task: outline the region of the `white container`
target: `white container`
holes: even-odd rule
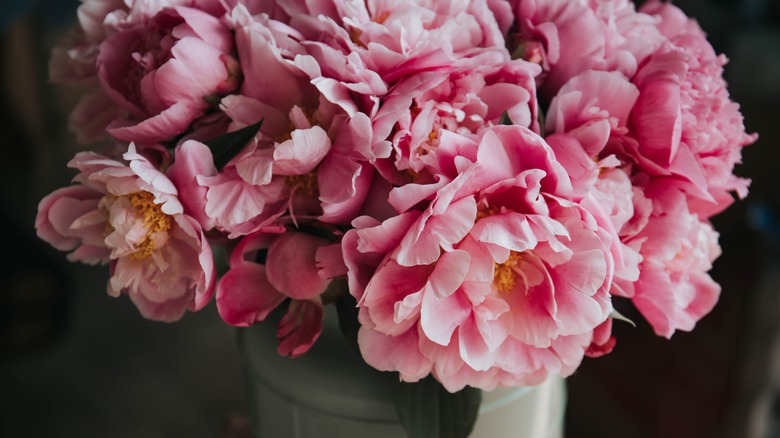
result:
[[[256,438],[402,438],[406,436],[398,420],[393,403],[392,384],[396,374],[380,372],[367,365],[346,344],[339,330],[334,310],[328,305],[323,333],[310,351],[295,360],[277,355],[276,323],[268,321],[239,331],[238,341],[247,378],[250,406],[249,414]],[[565,402],[565,384],[561,378],[553,378],[536,387],[518,388],[504,388],[484,393],[479,416],[471,438],[563,438],[563,418]]]

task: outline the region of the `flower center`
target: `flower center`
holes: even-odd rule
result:
[[[493,284],[497,290],[503,293],[507,293],[512,291],[516,284],[516,278],[518,266],[522,261],[522,254],[514,251],[511,251],[508,259],[501,264],[494,262],[494,275]]]
[[[515,46],[514,50],[512,50],[512,59],[523,59],[531,63],[542,64],[544,60],[544,47],[541,42],[535,39],[519,35],[513,38]]]
[[[172,225],[171,217],[162,212],[160,205],[154,202],[154,195],[149,192],[142,191],[133,193],[128,196],[130,203],[137,213],[143,220],[146,230],[146,234],[145,239],[135,245],[136,251],[130,254],[130,258],[136,260],[141,260],[149,257],[156,248],[154,241],[154,233],[169,231]]]
[[[476,218],[475,222],[490,216],[492,216],[500,212],[500,208],[495,206],[490,206],[485,202],[479,202],[478,205]]]
[[[316,169],[306,174],[300,175],[293,175],[287,176],[286,181],[285,181],[288,186],[297,190],[298,192],[310,197],[315,198],[319,196],[319,190],[316,171]]]
[[[418,148],[416,152],[418,156],[423,156],[433,151],[438,147],[440,143],[439,136],[439,129],[435,125],[427,137],[427,141],[423,142]]]

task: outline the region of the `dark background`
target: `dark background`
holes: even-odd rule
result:
[[[0,224],[4,244],[0,280],[0,437],[238,437],[244,429],[245,399],[234,328],[221,322],[213,305],[172,325],[144,320],[126,297],[113,299],[105,294],[106,269],[67,263],[64,256],[36,239],[33,226],[37,202],[50,191],[67,184],[72,174],[64,165],[79,148],[66,128],[66,117],[79,95],[80,90],[48,84],[46,68],[50,49],[64,38],[75,18],[76,1],[0,1],[0,119],[1,145]],[[682,0],[674,3],[699,21],[717,50],[731,58],[725,72],[733,99],[741,104],[748,132],[759,132],[758,142],[744,150],[744,163],[736,172],[753,180],[750,196],[714,219],[724,249],[711,274],[724,288],[718,306],[690,333],[676,333],[671,340],[655,337],[647,323],[614,325],[618,344],[613,354],[586,362],[568,381],[566,437],[715,437],[780,438],[780,204],[777,142],[780,138],[780,6],[776,0]]]

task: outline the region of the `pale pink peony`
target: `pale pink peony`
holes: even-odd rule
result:
[[[539,66],[520,60],[490,64],[465,62],[460,66],[429,73],[423,78],[412,76],[406,79],[385,96],[383,106],[374,119],[374,128],[377,133],[393,131],[392,138],[395,155],[395,169],[417,173],[428,167],[430,171],[436,172],[437,164],[432,162],[429,152],[438,147],[443,130],[470,137],[476,138],[481,130],[499,124],[506,113],[512,123],[539,131],[539,127],[534,78],[540,71]],[[405,86],[412,83],[414,87]]]
[[[89,263],[111,263],[111,275],[108,285],[108,293],[114,297],[126,292],[145,317],[156,320],[171,321],[179,319],[187,309],[195,311],[205,306],[213,293],[216,277],[210,246],[198,222],[185,212],[179,200],[176,185],[131,146],[123,158],[129,163],[119,162],[91,152],[80,153],[69,164],[80,171],[74,180],[82,184],[57,190],[40,202],[36,224],[39,236],[61,250],[76,249],[68,256],[72,260],[79,260]]]
[[[589,196],[594,200],[594,208],[600,208],[609,219],[609,223],[601,225],[618,235],[625,235],[624,227],[634,216],[634,194],[630,177],[631,167],[611,154],[612,144],[623,142],[629,132],[628,125],[630,113],[639,95],[639,90],[620,73],[588,70],[573,77],[563,85],[552,101],[546,118],[546,139],[571,178],[576,200]],[[641,259],[637,251],[616,239],[613,243],[616,248],[615,280],[611,294],[625,295],[621,288],[622,284],[636,281],[639,275],[638,264]]]
[[[708,274],[713,262],[720,254],[718,234],[709,223],[698,218],[688,207],[684,194],[662,179],[651,183],[642,189],[644,194],[652,203],[652,213],[647,219],[646,225],[634,235],[624,239],[627,245],[639,248],[642,259],[638,281],[630,285],[630,295],[634,304],[651,325],[659,336],[671,337],[676,330],[690,331],[701,318],[712,310],[719,297],[720,287]]]
[[[399,371],[403,380],[416,381],[431,372],[451,392],[468,385],[489,390],[497,385],[515,386],[539,383],[550,374],[568,375],[578,366],[593,336],[593,330],[604,322],[612,311],[609,294],[614,265],[611,241],[617,239],[598,224],[609,219],[596,217],[582,204],[571,201],[572,187],[564,170],[556,160],[551,148],[533,132],[518,126],[503,126],[486,129],[471,158],[455,155],[451,164],[442,168],[458,168],[458,175],[451,179],[441,176],[445,184],[437,184],[425,210],[409,209],[381,223],[365,216],[352,223],[356,228],[345,235],[343,245],[351,293],[359,300],[361,328],[359,342],[364,359],[377,369]],[[412,186],[398,188],[397,200],[411,197],[405,205],[414,206],[425,193]],[[445,148],[434,152],[444,155]]]
[[[668,38],[670,43],[656,51],[638,73],[634,81],[642,92],[632,115],[632,123],[638,142],[637,158],[645,171],[653,175],[671,174],[680,181],[681,187],[695,199],[691,199],[692,211],[703,218],[707,218],[721,211],[733,202],[734,191],[741,198],[746,197],[749,181],[733,174],[734,166],[741,161],[741,148],[755,141],[756,136],[746,134],[738,104],[731,102],[723,75],[724,56],[717,56],[696,22],[685,16],[683,12],[671,4],[652,1],[643,5],[642,11],[659,17],[658,29]]]
[[[511,0],[511,4],[515,15],[517,33],[510,36],[510,47],[514,56],[540,63],[544,68],[539,94],[547,100],[555,95],[558,89],[572,77],[589,70],[617,72],[629,78],[634,75],[638,67],[650,53],[662,44],[664,40],[655,26],[655,21],[652,17],[635,11],[633,3],[627,0],[592,1],[588,0]]]
[[[445,2],[423,1],[389,2],[385,1],[359,2],[326,1],[306,4],[297,9],[280,4],[291,15],[290,24],[299,29],[305,38],[306,55],[297,57],[295,61],[309,76],[313,83],[328,100],[341,107],[350,117],[359,111],[373,118],[380,107],[381,98],[394,86],[405,79],[447,68],[460,60],[473,57],[492,63],[509,60],[500,29],[485,1],[449,1]],[[373,142],[385,141],[386,131]]]
[[[318,338],[322,330],[324,310],[320,296],[327,288],[331,280],[321,275],[317,265],[318,251],[330,251],[329,242],[322,238],[298,232],[284,232],[284,228],[267,228],[242,239],[231,255],[230,268],[221,279],[217,287],[217,307],[221,316],[227,323],[238,326],[248,326],[265,320],[269,314],[290,297],[285,316],[279,321],[277,335],[280,341],[278,352],[285,356],[296,357],[306,352]],[[262,250],[266,253],[264,264],[257,262],[257,253]]]
[[[58,189],[44,198],[39,203],[35,226],[38,237],[47,242],[60,251],[73,251],[66,257],[71,261],[81,261],[89,264],[108,263],[110,251],[105,245],[104,240],[105,218],[96,216],[90,225],[84,220],[79,221],[78,226],[72,227],[77,220],[85,215],[93,216],[104,194],[89,187],[78,185],[74,185]]]

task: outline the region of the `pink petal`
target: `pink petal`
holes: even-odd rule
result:
[[[320,278],[329,279],[345,276],[347,273],[347,268],[344,262],[342,251],[342,245],[338,243],[318,247],[315,257]]]
[[[411,232],[406,235],[398,249],[394,254],[394,258],[401,264],[405,266],[411,266],[421,264],[430,264],[437,260],[441,252],[440,248],[450,249],[466,235],[474,224],[477,212],[476,202],[473,197],[466,197],[451,204],[443,214],[431,217],[426,223],[418,222],[423,227],[417,236]]]
[[[217,309],[222,319],[229,324],[237,326],[248,326],[264,320],[270,312],[285,300],[286,296],[276,291],[268,281],[265,266],[253,263],[245,263],[240,266],[230,269],[220,280],[217,286],[216,295]]]
[[[97,209],[99,200],[104,195],[87,187],[76,185],[58,189],[45,197],[39,202],[35,225],[38,237],[49,243],[57,249],[63,251],[73,250],[80,244],[81,240],[70,232],[70,227],[80,216]]]
[[[330,149],[331,143],[327,134],[320,126],[313,126],[312,128],[306,129],[297,129],[292,131],[291,136],[292,138],[276,146],[273,154],[274,164],[274,173],[282,175],[300,175],[305,174],[313,170],[322,160],[327,154]]]
[[[327,240],[307,234],[296,232],[290,232],[276,238],[269,248],[266,262],[268,281],[279,291],[287,296],[297,299],[307,299],[315,297],[324,292],[330,280],[320,277],[316,263],[316,255],[318,248],[328,244]]]
[[[214,226],[213,222],[207,215],[205,211],[207,188],[199,185],[196,178],[201,175],[212,176],[217,173],[210,150],[205,144],[189,139],[179,146],[175,153],[175,161],[168,169],[166,174],[178,191],[180,201],[184,208],[184,212],[198,221],[204,230],[208,230]]]
[[[467,298],[461,293],[456,292],[439,298],[429,285],[423,292],[423,298],[420,309],[420,327],[427,338],[436,343],[445,346],[449,345],[453,333],[472,313],[471,304]]]
[[[486,371],[496,362],[496,351],[491,351],[477,327],[473,317],[465,320],[461,325],[458,330],[459,343],[460,353],[465,363],[475,370],[480,371]]]
[[[324,316],[324,310],[322,302],[318,299],[311,300],[292,300],[285,315],[278,323],[277,337],[280,341],[277,352],[281,355],[295,358],[307,352],[318,338],[322,332]]]
[[[191,299],[190,295],[185,295],[172,300],[165,301],[160,303],[151,301],[141,293],[131,292],[128,296],[144,318],[157,321],[170,322],[178,321],[184,314]]]
[[[228,72],[224,63],[221,58],[222,52],[203,41],[192,37],[185,37],[177,42],[171,49],[172,58],[157,69],[154,75],[153,89],[141,88],[142,93],[154,93],[166,105],[173,105],[178,102],[196,100],[201,101],[205,97],[215,93],[217,86],[228,79]]]
[[[236,30],[236,43],[244,77],[241,93],[242,94],[268,104],[286,114],[294,104],[303,104],[305,99],[310,99],[314,98],[314,93],[304,97],[302,85],[306,83],[302,80],[303,76],[292,63],[283,60],[278,48],[273,45],[259,33],[254,31],[249,27],[243,27]]]
[[[150,117],[134,125],[119,121],[112,122],[106,130],[117,139],[130,142],[151,143],[166,141],[186,131],[192,121],[203,113],[206,108],[206,103],[195,103],[188,101],[179,101],[155,116]]]
[[[358,336],[358,342],[363,359],[371,366],[381,371],[396,371],[400,372],[402,380],[409,382],[414,382],[430,374],[433,364],[421,354],[418,348],[418,336],[415,328],[395,336],[389,336],[374,330],[361,327]]]
[[[216,48],[221,52],[226,53],[231,53],[233,46],[233,39],[230,31],[214,16],[201,10],[188,7],[174,7],[176,13],[183,18],[187,26],[179,26],[173,29],[173,34],[175,38],[182,39],[188,37],[195,37],[203,41]]]

